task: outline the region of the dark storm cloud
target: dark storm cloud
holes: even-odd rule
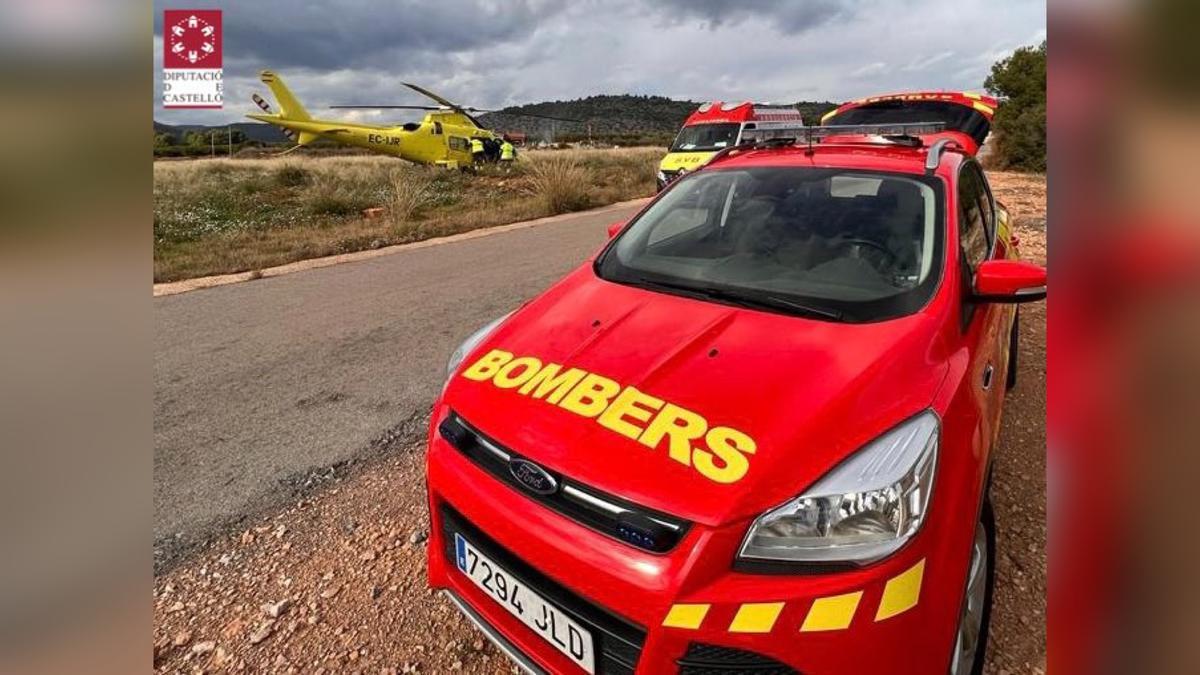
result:
[[[660,11],[677,20],[697,19],[706,23],[707,27],[714,30],[723,26],[752,19],[756,19],[770,24],[783,33],[799,33],[827,23],[840,16],[848,16],[856,3],[851,1],[823,0],[743,0],[737,1],[715,0],[660,0],[652,4]]]
[[[331,111],[329,104],[391,104],[427,102],[398,83],[413,81],[458,102],[488,108],[535,101],[571,99],[596,94],[655,94],[694,100],[845,100],[875,93],[919,89],[980,89],[991,65],[1017,47],[1045,39],[1045,0],[956,0],[951,7],[942,0],[728,0],[398,0],[324,0],[319,3],[282,0],[156,0],[155,71],[161,68],[161,14],[164,6],[221,7],[226,31],[224,59],[225,111],[167,111],[155,104],[155,115],[170,123],[215,123],[238,119],[258,109],[249,100],[254,91],[271,97],[257,79],[260,69],[276,69],[315,115],[383,122],[412,119],[402,111]]]
[[[457,53],[512,42],[559,11],[562,3],[543,0],[466,0],[455,2],[430,2],[418,0],[385,3],[369,0],[348,0],[340,2],[300,3],[289,0],[256,0],[252,2],[189,2],[195,9],[210,5],[224,9],[225,52],[249,61],[268,63],[279,69],[294,67],[318,70],[363,67],[403,67],[411,60],[422,59],[427,63],[430,56]],[[156,1],[155,35],[161,35],[162,6]]]

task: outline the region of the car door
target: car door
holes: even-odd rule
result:
[[[961,327],[963,341],[970,355],[970,378],[972,394],[979,418],[981,437],[993,442],[999,429],[999,418],[1007,361],[1008,332],[1011,310],[1008,306],[992,303],[978,303],[971,299],[975,269],[984,261],[1004,254],[996,244],[996,222],[995,205],[985,177],[977,162],[968,159],[960,169],[958,179],[958,226],[963,275],[961,282]]]

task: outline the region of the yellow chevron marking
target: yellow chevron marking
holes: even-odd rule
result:
[[[891,579],[887,582],[874,621],[879,621],[890,618],[909,610],[918,603],[925,564],[923,559],[910,569]]]
[[[746,603],[741,605],[729,628],[729,632],[746,633],[769,633],[785,605],[782,601],[772,603]]]
[[[710,608],[710,604],[674,604],[663,622],[663,626],[684,629],[698,629]]]
[[[819,598],[812,605],[801,628],[801,632],[809,632],[841,630],[849,627],[862,596],[863,592],[859,591],[842,595]]]

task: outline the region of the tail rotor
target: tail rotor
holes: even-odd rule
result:
[[[252,93],[252,99],[257,106],[267,114],[272,114],[271,108],[267,101],[257,93]],[[279,127],[286,136],[293,142],[298,142],[298,136],[296,132],[290,129],[283,127]]]

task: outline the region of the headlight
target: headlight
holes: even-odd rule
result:
[[[479,329],[464,340],[451,354],[447,367],[447,380],[451,377],[462,362],[478,345],[506,319],[510,316],[511,312],[496,319]]]
[[[802,495],[760,516],[749,529],[739,553],[741,559],[825,563],[847,562],[860,565],[876,561],[895,552],[918,531],[925,517],[932,488],[938,448],[939,420],[933,412],[927,410],[875,439],[839,465]]]

